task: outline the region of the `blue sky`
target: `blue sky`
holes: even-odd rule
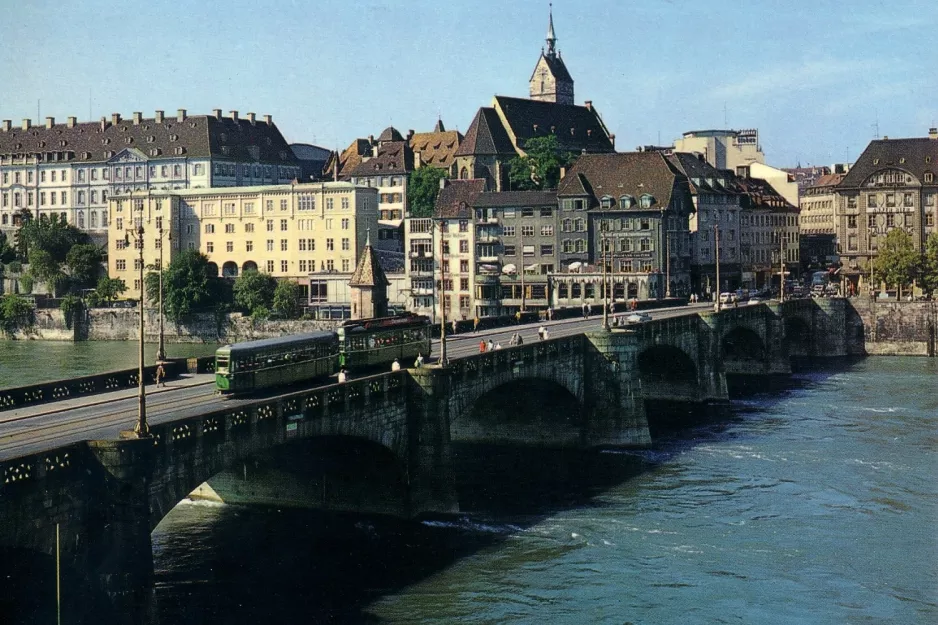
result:
[[[494,94],[526,97],[530,77],[546,34],[548,3],[534,0],[364,1],[340,0],[114,1],[0,0],[0,117],[14,121],[41,116],[90,118],[141,111],[149,118],[156,109],[206,114],[214,108],[271,115],[289,141],[344,147],[355,137],[379,134],[384,127],[430,131],[439,114],[447,127],[465,131],[479,106],[488,106]],[[938,29],[938,3],[934,0],[855,0],[848,2],[785,0],[556,0],[553,11],[558,47],[575,81],[577,103],[592,99],[623,152],[648,143],[669,143],[689,129],[757,127],[769,163],[778,166],[854,161],[875,133],[893,137],[924,136],[938,121],[938,56],[932,43]]]

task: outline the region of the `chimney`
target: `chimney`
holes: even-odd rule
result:
[[[884,141],[889,139],[889,137],[885,135],[884,134],[883,139]]]
[[[411,129],[409,129],[408,132],[406,139],[409,142],[413,137],[415,133],[415,130]]]
[[[938,128],[934,127],[930,127],[932,128],[929,128],[929,135],[928,135],[930,139],[938,139]]]
[[[439,180],[439,187],[441,190],[447,187],[448,179],[445,177],[441,177]]]
[[[107,118],[105,117],[101,117],[100,122],[100,128],[101,132],[105,131],[107,127]]]
[[[612,144],[612,147],[615,148],[615,134],[611,134],[610,133],[609,138]]]
[[[22,128],[24,131],[29,129],[31,126],[31,120],[28,118],[24,118],[22,122]]]
[[[255,125],[255,113],[249,111],[246,115],[247,119],[251,125]]]
[[[238,111],[236,110],[231,110],[230,113],[231,119],[236,122],[238,121]]]
[[[567,168],[565,166],[560,168],[560,180],[561,180],[565,177]]]
[[[112,125],[117,125],[121,120],[121,115],[118,113],[112,113]]]
[[[163,123],[164,119],[164,111],[162,110],[156,110],[155,113],[155,117],[154,119],[155,123],[159,124]]]
[[[264,121],[269,127],[273,124],[272,120],[272,116],[268,114],[267,114],[263,116]]]
[[[45,126],[47,129],[51,129],[55,125],[55,121],[54,117],[47,117],[45,118],[46,122]]]
[[[3,132],[9,132],[11,129],[11,120],[2,120],[2,126],[0,126],[1,127]]]
[[[592,101],[590,100],[586,100],[584,104],[586,109],[590,111],[592,111]]]
[[[132,115],[132,120],[134,125],[138,125],[141,123],[142,119],[142,112],[133,112]]]
[[[75,127],[77,120],[77,118],[73,116],[69,116],[67,119],[67,128],[71,128]]]
[[[215,108],[217,109],[213,109],[213,116],[214,116],[216,120],[220,120],[222,117],[222,111],[223,110]]]
[[[177,122],[181,123],[181,122],[185,121],[187,116],[187,112],[186,109],[177,109]]]

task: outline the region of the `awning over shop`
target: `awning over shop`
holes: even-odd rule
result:
[[[517,272],[517,268],[516,265],[512,264],[507,264],[502,267],[502,273],[507,274],[513,274]]]

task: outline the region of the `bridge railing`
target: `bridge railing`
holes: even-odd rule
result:
[[[6,460],[0,460],[0,507],[4,504],[5,497],[18,488],[31,488],[41,480],[60,478],[68,478],[82,475],[88,448],[82,443],[75,443],[47,451],[34,453]]]
[[[138,383],[139,368],[135,368],[103,373],[0,390],[0,411],[9,410],[50,402],[137,387]],[[164,363],[164,370],[167,380],[174,380],[194,366],[196,372],[208,372],[214,361],[214,356],[195,359],[171,359]],[[144,367],[144,381],[146,385],[155,384],[155,373],[158,365],[154,364]],[[195,361],[194,365],[190,365],[188,361]]]
[[[457,377],[474,377],[488,373],[506,372],[522,364],[527,364],[546,359],[554,359],[570,350],[578,349],[582,340],[582,335],[574,335],[530,343],[519,346],[513,346],[464,357],[451,361],[449,366]]]

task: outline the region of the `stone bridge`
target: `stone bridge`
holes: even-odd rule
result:
[[[36,552],[50,556],[55,553],[57,527],[63,561],[70,569],[87,573],[90,583],[119,604],[126,604],[152,581],[151,530],[181,500],[212,476],[296,439],[339,437],[360,440],[372,454],[384,456],[403,499],[400,509],[405,516],[458,510],[451,445],[455,441],[591,448],[609,446],[648,446],[651,440],[646,404],[664,400],[694,405],[727,401],[726,374],[753,376],[790,373],[790,355],[842,356],[854,352],[842,300],[803,300],[780,304],[767,304],[668,318],[604,332],[592,332],[460,358],[449,364],[388,373],[257,401],[235,402],[229,408],[187,415],[183,406],[177,419],[153,426],[151,438],[87,441],[0,463],[0,553]],[[493,423],[478,406],[495,391],[538,381],[566,395],[575,409],[560,422]]]

